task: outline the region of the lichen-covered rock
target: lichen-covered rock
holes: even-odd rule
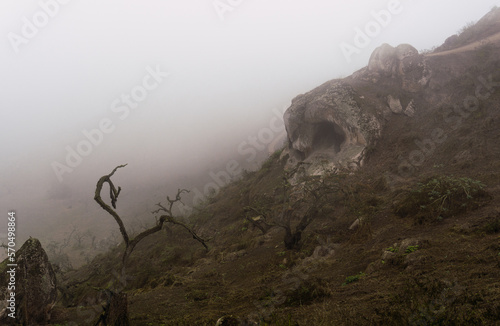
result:
[[[0,264],[0,323],[3,325],[15,325],[19,324],[26,325],[44,325],[48,323],[50,318],[50,311],[57,297],[56,282],[56,276],[46,254],[39,241],[39,240],[30,237],[16,253],[16,267],[7,266],[11,261],[6,260]],[[9,317],[9,313],[14,312],[9,307],[7,300],[11,297],[10,293],[15,293],[15,318]],[[6,272],[10,270],[15,270],[15,282],[12,282],[11,275]],[[14,284],[15,289],[11,288]]]
[[[346,165],[357,161],[366,145],[380,136],[381,125],[376,116],[369,111],[362,109],[358,103],[359,96],[350,85],[337,80],[333,80],[324,84],[308,93],[300,95],[293,100],[291,107],[283,114],[288,137],[290,153],[289,164],[298,161],[307,161],[312,163],[321,162],[337,162]]]
[[[388,44],[384,44],[375,49],[370,58],[368,66],[368,71],[384,77],[389,77],[401,79],[401,85],[402,89],[412,93],[419,91],[428,84],[431,76],[430,70],[425,61],[425,57],[419,54],[417,50],[412,46],[408,44],[403,44],[399,45],[395,48]]]
[[[386,76],[392,76],[400,73],[401,63],[405,58],[418,55],[418,51],[412,46],[407,44],[401,44],[395,48],[388,44],[384,44],[379,47],[375,49],[371,56],[369,61],[368,68],[371,71],[378,72]]]
[[[288,165],[293,166],[302,161],[308,163],[305,174],[312,175],[320,175],[329,170],[334,170],[340,167],[358,168],[363,164],[367,147],[374,145],[380,137],[385,123],[395,114],[403,114],[411,118],[418,112],[414,98],[422,98],[422,94],[428,86],[432,76],[431,70],[424,55],[420,55],[412,45],[404,44],[394,47],[384,43],[374,51],[367,66],[346,78],[329,81],[307,93],[297,96],[284,114],[284,119],[288,140]]]
[[[402,105],[401,104],[400,99],[397,98],[392,96],[393,95],[388,95],[387,101],[390,108],[394,113],[402,113],[403,111]]]

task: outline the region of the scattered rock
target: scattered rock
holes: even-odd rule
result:
[[[454,163],[460,163],[471,162],[473,159],[470,150],[465,150],[455,155],[452,161]]]
[[[361,218],[357,218],[351,225],[349,228],[349,230],[355,230],[361,225],[362,221],[362,219]]]
[[[388,95],[387,101],[390,108],[392,112],[398,114],[403,112],[403,109],[401,103],[399,99],[392,96],[393,95]]]
[[[333,256],[335,253],[335,247],[339,245],[323,246],[325,245],[321,246],[317,246],[314,251],[312,255],[312,257],[319,258],[327,258]]]
[[[414,251],[416,252],[409,253],[404,256],[403,265],[407,271],[410,271],[415,269],[424,264],[425,260],[425,254],[421,251]]]
[[[394,260],[395,257],[396,259],[397,253],[395,252],[389,251],[385,249],[382,255],[381,259],[385,261],[390,261]]]
[[[264,218],[260,215],[259,216],[253,217],[251,219],[256,222],[259,221],[260,221]]]
[[[409,248],[408,247],[412,246],[413,247],[417,246],[421,244],[420,240],[412,238],[403,239],[399,247],[400,252],[401,251],[404,251]]]
[[[391,246],[384,249],[380,259],[370,264],[366,269],[366,273],[371,273],[381,268],[385,265],[395,265],[404,267],[407,270],[412,270],[424,264],[426,256],[425,252],[421,251],[422,247],[427,245],[429,241],[423,241],[413,238],[403,239],[400,243],[395,243]]]
[[[218,319],[215,326],[239,326],[240,324],[237,318],[231,315],[227,315],[229,316],[224,316]]]
[[[233,261],[240,257],[241,257],[247,254],[247,250],[243,249],[236,252],[232,252],[224,256],[222,260],[225,261]]]
[[[412,99],[404,110],[404,114],[410,117],[413,117],[415,115],[415,111],[416,109],[414,100]]]

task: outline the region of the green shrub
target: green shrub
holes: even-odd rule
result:
[[[461,178],[450,176],[441,176],[428,179],[422,183],[418,183],[414,189],[405,194],[405,196],[395,207],[395,212],[399,217],[414,216],[420,224],[425,221],[435,221],[462,213],[468,210],[476,209],[483,202],[490,197],[484,189],[486,187],[479,181],[468,178]]]
[[[410,277],[406,279],[404,284],[400,284],[395,295],[389,299],[387,309],[376,310],[380,325],[489,325],[496,324],[498,313],[493,305],[486,301],[484,296],[487,291],[479,291],[470,289],[460,284],[438,279],[428,276]],[[485,304],[490,308],[484,308]]]
[[[408,246],[405,251],[406,254],[409,254],[414,252],[418,250],[419,248],[419,246],[417,245],[415,246]]]
[[[342,283],[342,286],[348,285],[348,284],[359,281],[359,279],[365,275],[363,272],[360,272],[359,274],[351,276],[349,276],[346,278],[344,283]]]

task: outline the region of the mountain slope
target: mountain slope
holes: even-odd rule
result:
[[[379,139],[366,147],[364,165],[356,171],[343,172],[338,180],[339,192],[328,194],[328,204],[305,230],[297,250],[286,250],[283,241],[284,231],[280,228],[271,228],[265,235],[249,222],[244,207],[251,206],[271,209],[279,203],[288,150],[272,155],[259,171],[248,173],[240,180],[228,185],[189,218],[189,223],[202,235],[212,238],[208,253],[182,229],[172,227],[147,238],[137,246],[124,273],[118,269],[122,247],[95,258],[92,263],[64,276],[64,293],[53,315],[54,324],[73,321],[79,325],[88,324],[102,311],[99,288],[113,287],[128,293],[130,318],[133,325],[213,325],[220,316],[233,315],[243,323],[258,325],[397,325],[500,324],[500,159],[500,42],[495,36],[484,42],[484,37],[498,34],[499,8],[487,14],[489,24],[482,23],[468,29],[467,45],[459,42],[424,57],[433,74],[425,88],[414,92],[402,91],[400,80],[381,75],[373,82],[367,68],[341,81],[363,96],[360,107],[386,105],[388,96],[397,96],[404,108],[413,101],[414,115],[388,112]],[[419,205],[402,214],[402,206],[410,199]],[[453,201],[455,194],[466,194],[459,202]]]

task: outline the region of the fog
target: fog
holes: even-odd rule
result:
[[[118,204],[122,214],[140,218],[151,218],[152,205],[179,188],[187,188],[202,193],[226,182],[226,175],[236,174],[243,168],[256,168],[262,159],[282,143],[284,131],[281,115],[296,95],[306,92],[331,79],[347,76],[366,65],[373,50],[384,42],[393,45],[408,43],[421,50],[439,45],[468,22],[477,21],[500,1],[365,0],[361,1],[319,0],[314,1],[284,0],[193,0],[189,1],[155,0],[146,1],[42,0],[38,1],[0,1],[1,118],[0,139],[0,206],[5,218],[0,218],[0,242],[6,241],[7,210],[15,210],[18,216],[17,235],[20,242],[31,235],[46,242],[59,236],[64,237],[74,227],[95,232],[115,228],[114,221],[92,201],[97,180],[118,165],[128,163],[127,167],[116,173],[116,183],[124,188]],[[359,30],[365,31],[370,35],[359,43]],[[192,200],[185,205],[192,206],[197,202]]]

